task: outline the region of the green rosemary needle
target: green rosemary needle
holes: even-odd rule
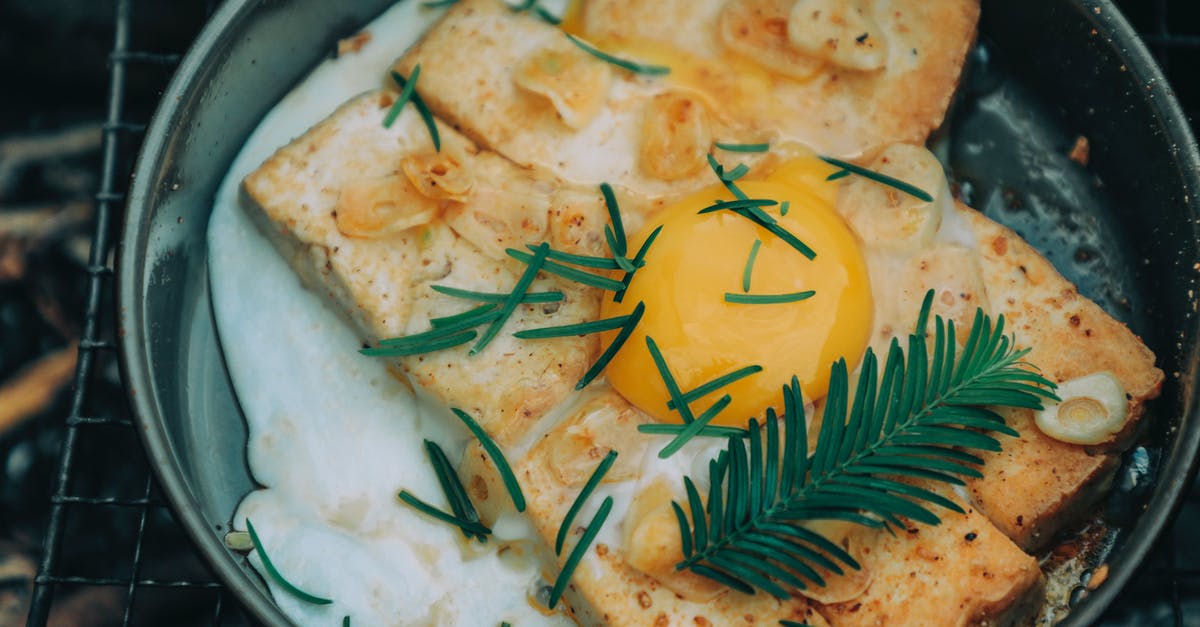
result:
[[[618,457],[618,451],[610,450],[591,475],[572,504],[560,525],[555,542],[555,554],[560,555],[573,520],[578,514],[586,500],[599,485],[605,475]]]
[[[685,403],[691,403],[710,393],[748,376],[764,371],[761,365],[750,365],[720,376],[693,389],[682,394],[682,398]],[[668,400],[667,405],[668,409],[675,409],[675,400]]]
[[[703,214],[726,210],[751,209],[779,205],[778,201],[766,199],[740,199],[731,201],[717,201],[713,204],[699,211],[698,214]]]
[[[518,512],[524,512],[526,505],[525,498],[515,475],[499,447],[496,443],[472,417],[460,409],[451,407],[452,411],[467,427],[480,443],[483,448],[496,467]]]
[[[684,426],[671,442],[666,445],[658,454],[659,459],[667,459],[677,452],[703,430],[712,419],[729,405],[732,399],[730,395],[726,394],[692,421]]]
[[[623,256],[627,254],[627,241],[619,206],[613,189],[609,183],[605,182],[600,185],[601,190],[609,216],[616,242],[616,247],[613,252],[617,255]]]
[[[624,284],[619,281],[566,266],[556,262],[547,260],[542,266],[541,270],[551,273],[582,284],[610,291],[618,291],[624,289]],[[510,256],[525,263],[530,263],[533,259],[533,255],[511,248],[505,251]]]
[[[744,428],[708,425],[703,427],[696,433],[696,437],[711,437],[724,438],[735,437],[742,438],[747,437],[748,433]],[[683,429],[688,429],[691,425],[666,423],[651,423],[638,426],[637,430],[641,433],[653,435],[670,435],[677,436]]]
[[[430,289],[446,295],[467,300],[486,303],[504,304],[512,293],[491,293],[474,291],[433,284]],[[549,292],[528,292],[524,294],[520,302],[524,304],[559,302],[564,299],[563,293],[559,291]]]
[[[424,441],[428,457],[451,510],[457,518],[474,523],[480,523],[479,516],[452,464],[439,445],[429,440]],[[463,535],[469,538],[473,536],[481,542],[486,542],[487,535],[469,533],[464,528]]]
[[[342,626],[343,627],[351,627],[351,622],[350,617],[351,616],[347,615],[343,617]]]
[[[420,96],[413,90],[411,100],[421,116],[427,128],[436,151],[440,152],[441,142],[435,119],[428,107]],[[391,76],[394,82],[404,89],[407,85],[407,80],[397,72],[392,71]]]
[[[755,143],[743,144],[733,143],[715,142],[715,147],[729,152],[752,153],[768,152],[770,147],[769,143]]]
[[[851,171],[843,169],[829,175],[825,180],[828,181],[834,181],[851,176]]]
[[[763,214],[760,209],[758,215],[747,209],[735,209],[734,211],[761,226],[790,245],[807,258],[811,260],[816,257],[816,252],[794,235],[778,224],[772,218],[762,219]],[[739,200],[748,200],[747,196],[733,181],[727,180],[723,166],[710,154],[707,157],[709,165],[727,189]]]
[[[547,23],[554,26],[560,26],[562,19],[541,6],[536,6],[534,9],[534,13],[540,18]]]
[[[454,347],[470,342],[478,336],[477,331],[468,330],[438,339],[434,339],[418,344],[412,344],[396,346],[382,346],[375,348],[360,349],[360,353],[366,356],[377,357],[397,357],[434,352]]]
[[[525,330],[514,333],[514,337],[521,339],[545,339],[577,336],[608,331],[624,327],[632,316],[626,315],[581,323]]]
[[[793,293],[761,295],[726,293],[724,298],[725,302],[736,304],[752,304],[756,305],[792,303],[806,300],[815,295],[815,291],[811,290]]]
[[[647,335],[645,339],[648,349],[666,387],[670,398],[685,424],[691,424],[695,418],[688,403],[683,400],[683,395],[661,352],[653,338]]]
[[[614,253],[613,259],[619,268],[627,272],[636,272],[637,269],[630,260],[624,257],[624,253],[616,253],[619,244],[613,231],[609,225],[605,225],[604,230],[607,244]]]
[[[498,307],[494,305],[488,305],[490,309],[468,316],[461,317],[450,323],[443,322],[438,326],[428,331],[412,335],[381,340],[379,348],[392,348],[419,347],[457,333],[471,329],[482,324],[490,323],[499,317]]]
[[[670,74],[670,68],[665,66],[642,64],[613,56],[598,49],[568,33],[566,36],[579,48],[601,60],[636,74],[653,75],[653,76]]]
[[[651,246],[662,230],[663,226],[659,225],[642,244],[632,262],[637,269],[645,265],[645,258]],[[623,286],[621,290],[615,293],[613,300],[618,303],[622,302],[626,291],[632,280],[634,272],[626,272],[621,282]]]
[[[615,270],[620,268],[616,260],[611,258],[568,253],[551,249],[547,255],[547,259],[558,261],[582,267],[609,270]],[[532,251],[538,247],[532,245],[526,245]]]
[[[742,286],[743,292],[749,292],[751,286],[752,274],[755,261],[762,244],[761,240],[756,239],[753,244],[744,267],[742,279]]]
[[[780,206],[780,216],[786,216],[790,209],[790,201],[784,201]]]
[[[847,171],[891,187],[926,202],[931,202],[935,199],[927,192],[913,185],[898,179],[834,158],[822,156],[823,161]]]
[[[397,496],[403,502],[424,514],[451,525],[458,527],[464,531],[473,534],[491,535],[491,529],[479,523],[475,523],[455,517],[423,501],[406,490],[402,490]]]
[[[727,182],[735,182],[749,172],[749,167],[740,163],[732,170],[722,174],[722,179]]]
[[[498,306],[494,304],[484,304],[469,310],[453,315],[435,318],[430,319],[430,323],[433,328],[443,330],[466,320],[470,320],[478,318],[485,319],[489,313],[498,309]]]
[[[515,310],[545,262],[549,248],[549,244],[543,243],[533,257],[511,293],[501,307],[498,318],[492,322],[469,352],[471,356],[479,354],[499,332]]]
[[[422,8],[439,8],[451,6],[457,3],[459,0],[427,0],[421,3]]]
[[[810,627],[809,624],[784,619],[780,619],[779,624],[783,627]]]
[[[404,107],[411,99],[420,74],[420,64],[417,64],[396,100],[383,121],[383,128],[390,128],[398,117]]]
[[[605,522],[613,506],[613,500],[611,496],[605,498],[597,512],[587,527],[584,533],[569,555],[553,586],[549,599],[549,607],[553,609],[561,598],[572,575]]]
[[[640,322],[644,314],[645,308],[643,301],[639,303],[629,315],[626,323],[611,343],[575,386],[575,390],[581,390],[599,375],[612,359],[619,352]]]
[[[316,605],[326,605],[333,604],[332,600],[316,596],[301,590],[282,576],[268,556],[249,518],[246,518],[246,527],[254,548],[270,578],[286,591],[301,600]]]

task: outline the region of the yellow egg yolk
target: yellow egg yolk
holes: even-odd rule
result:
[[[601,311],[604,318],[629,314],[640,301],[646,306],[643,319],[605,371],[612,386],[640,409],[662,421],[680,422],[679,414],[668,409],[669,392],[648,350],[645,337],[653,338],[683,393],[742,367],[756,365],[764,369],[690,403],[695,416],[728,393],[733,402],[713,420],[714,424],[743,425],[752,417],[761,417],[768,407],[782,408],[781,387],[795,375],[800,381],[807,401],[822,398],[827,390],[831,365],[843,356],[851,369],[856,366],[867,346],[874,311],[867,269],[855,236],[830,203],[837,186],[823,180],[833,170],[813,157],[782,164],[764,181],[737,181],[737,185],[750,199],[770,199],[781,203],[763,209],[817,253],[811,261],[783,240],[744,217],[728,210],[698,214],[715,201],[735,199],[722,185],[703,190],[667,208],[629,243],[634,252],[657,225],[663,227],[620,303],[606,301]],[[815,291],[812,297],[798,302],[770,304],[738,304],[726,302],[726,294],[743,294],[743,277],[754,241],[762,241],[752,268],[749,295],[768,295]],[[790,203],[787,215],[780,215],[783,202]]]

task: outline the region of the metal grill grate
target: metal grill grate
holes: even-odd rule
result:
[[[104,470],[76,464],[77,452],[98,438],[101,430],[124,430],[133,438],[133,425],[127,415],[109,416],[89,414],[88,387],[96,371],[115,364],[112,323],[105,315],[112,288],[110,233],[123,204],[128,169],[145,127],[144,120],[129,119],[130,73],[143,68],[172,68],[179,60],[178,52],[151,52],[135,49],[134,0],[114,0],[114,45],[109,59],[110,75],[107,121],[104,127],[103,161],[87,283],[85,322],[59,466],[53,492],[43,554],[31,602],[30,626],[43,627],[66,590],[103,587],[123,589],[123,602],[118,611],[121,626],[165,624],[160,611],[168,603],[178,612],[170,624],[246,625],[251,623],[202,565],[161,558],[154,537],[177,543],[184,541],[145,464],[141,462],[141,489],[135,494],[98,496],[75,490],[83,476]],[[1103,625],[1200,625],[1200,543],[1187,532],[1200,524],[1200,487],[1193,486],[1175,527],[1161,540],[1140,572],[1107,615]],[[1195,0],[1119,0],[1171,77],[1193,123],[1200,118],[1200,82],[1187,73],[1200,67],[1200,21]],[[71,566],[65,557],[89,530],[96,519],[126,518],[125,537],[102,538],[105,544],[128,547],[127,559]],[[215,0],[195,0],[202,10],[196,16],[211,14]],[[1192,25],[1198,32],[1174,32],[1172,24]],[[159,93],[164,82],[147,88],[146,96]],[[157,608],[149,618],[142,608]]]

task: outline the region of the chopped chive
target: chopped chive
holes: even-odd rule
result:
[[[439,285],[432,285],[431,289],[440,293],[453,297],[487,303],[503,304],[512,293],[490,293],[474,291]],[[526,292],[521,300],[521,304],[527,304],[559,302],[564,299],[564,293],[557,291],[549,292]]]
[[[645,265],[645,258],[651,246],[662,230],[663,226],[659,225],[642,244],[633,260],[634,266],[639,268]],[[622,279],[623,288],[614,295],[613,301],[618,303],[622,302],[626,291],[630,284],[634,275],[632,272],[627,272]]]
[[[617,255],[627,255],[627,241],[619,206],[613,188],[606,182],[600,184],[601,191],[603,196],[618,248],[613,251]]]
[[[484,304],[458,314],[430,319],[431,326],[435,329],[445,329],[465,320],[473,319],[477,317],[485,317],[485,314],[498,308],[493,304]]]
[[[851,173],[856,174],[894,188],[925,202],[931,202],[935,199],[927,192],[913,185],[898,179],[834,158],[821,156],[820,159],[828,163]]]
[[[735,427],[716,426],[708,425],[699,430],[696,434],[697,437],[717,437],[722,438],[737,437],[741,438],[749,436],[747,430]],[[637,430],[641,433],[653,435],[676,435],[691,426],[686,424],[652,423],[639,425]]]
[[[619,58],[603,52],[569,33],[565,35],[578,47],[599,59],[621,68],[625,69],[636,74],[655,75],[665,75],[670,73],[670,68],[665,66],[652,65],[642,64]]]
[[[423,501],[406,490],[402,490],[397,496],[400,500],[424,514],[473,534],[490,535],[491,529],[479,523],[475,523],[455,517]]]
[[[538,6],[533,10],[537,16],[550,25],[557,26],[561,24],[562,20],[561,18],[555,15],[543,7]]]
[[[544,339],[575,336],[614,330],[623,327],[631,317],[627,315],[581,323],[526,330],[514,333],[514,337],[521,339]]]
[[[624,253],[616,253],[619,244],[612,229],[609,225],[605,225],[605,234],[606,240],[610,248],[614,253],[613,261],[622,269],[627,272],[636,272],[637,269],[632,262],[624,257]]]
[[[655,341],[647,334],[646,343],[653,360],[668,391],[670,397],[685,424],[691,424],[695,418],[688,403],[683,398],[682,393],[675,378],[672,374]]]
[[[424,440],[425,447],[439,483],[454,515],[459,519],[474,523],[479,523],[480,519],[478,514],[453,466],[439,445],[429,440]],[[461,532],[468,538],[473,536],[482,542],[486,542],[486,535],[469,533],[465,529]]]
[[[851,172],[848,170],[843,169],[836,172],[826,177],[825,181],[834,181],[850,176]]]
[[[798,302],[808,299],[815,295],[815,291],[810,290],[801,292],[782,294],[760,295],[726,293],[724,300],[729,303],[736,304],[778,304]]]
[[[726,172],[722,175],[722,179],[727,182],[734,182],[741,178],[747,173],[749,172],[749,167],[743,163],[739,163],[733,170]]]
[[[763,371],[763,367],[759,365],[750,365],[716,378],[682,394],[683,402],[691,403],[718,389],[722,388],[750,375]],[[675,410],[675,402],[671,399],[667,404],[668,409]]]
[[[515,475],[499,447],[475,420],[461,409],[451,407],[451,409],[464,423],[480,443],[500,474],[514,504],[518,512],[524,512],[526,505],[525,498]]]
[[[715,212],[723,210],[731,210],[757,208],[779,205],[778,201],[766,199],[750,199],[740,200],[729,201],[716,201],[711,205],[698,212],[698,215]]]
[[[741,144],[733,143],[715,142],[715,147],[730,152],[749,153],[768,152],[770,147],[769,143],[761,143]]]
[[[469,355],[473,356],[479,354],[499,332],[514,312],[545,262],[550,246],[542,242],[511,293],[501,307],[498,318],[492,322],[470,351]]]
[[[619,281],[583,271],[551,261],[547,261],[541,266],[542,270],[585,285],[611,291],[617,291],[623,289],[624,285]],[[507,249],[506,254],[525,263],[532,261],[533,255],[514,249]]]
[[[499,314],[495,305],[489,305],[490,309],[470,316],[463,316],[451,323],[445,323],[428,331],[412,335],[386,339],[380,341],[380,348],[397,348],[418,346],[429,343],[456,333],[468,330],[480,325],[492,322]]]
[[[759,251],[762,244],[762,240],[756,239],[753,244],[744,267],[742,279],[742,286],[743,292],[749,292],[751,284],[753,268]]]
[[[323,598],[308,593],[300,589],[284,578],[274,565],[268,556],[249,518],[246,518],[246,526],[255,551],[259,557],[265,569],[272,579],[282,588],[289,593],[303,601],[317,605],[328,605],[334,602],[330,599]]]
[[[420,4],[424,8],[439,8],[451,6],[457,3],[459,0],[428,0]]]
[[[790,201],[784,201],[780,206],[780,216],[786,216],[790,209]]]
[[[757,215],[748,209],[734,209],[735,212],[758,224],[793,247],[807,258],[811,260],[816,257],[816,253],[802,241],[770,218],[762,219],[763,214],[760,209]],[[728,190],[739,200],[748,200],[746,194],[731,181],[727,180],[723,166],[710,154],[706,156],[710,166]]]
[[[404,107],[412,98],[418,78],[420,74],[420,64],[417,64],[414,68],[409,80],[404,86],[400,94],[383,121],[383,128],[390,128],[398,117]]]
[[[706,410],[692,422],[684,426],[674,439],[661,450],[657,456],[661,459],[667,459],[677,452],[691,440],[698,435],[701,430],[706,427],[711,420],[731,403],[731,396],[726,394]]]
[[[422,343],[396,346],[382,346],[375,348],[362,349],[358,352],[363,355],[373,357],[397,357],[434,352],[458,346],[469,342],[477,337],[477,331],[468,330],[459,333]]]
[[[639,302],[630,315],[625,325],[606,349],[575,386],[575,390],[581,390],[599,375],[617,353],[623,346],[641,320],[645,310],[644,303]]]
[[[618,456],[618,452],[611,449],[594,471],[572,504],[561,523],[556,536],[555,547],[555,554],[559,555],[565,542],[571,524],[581,509],[587,499],[598,486]]]
[[[620,268],[616,260],[611,258],[568,253],[551,249],[547,255],[547,259],[559,261],[582,267],[610,270],[615,270]],[[528,250],[535,251],[538,247],[531,245],[527,245]]]
[[[413,91],[411,100],[423,119],[427,128],[436,151],[440,152],[441,142],[435,119],[428,107],[424,102],[420,95]],[[403,88],[406,87],[408,80],[393,70],[390,75],[396,83]]]
[[[549,606],[552,610],[560,599],[574,571],[577,567],[606,520],[613,506],[613,500],[610,496],[605,498],[597,512],[587,527],[584,533],[569,555],[553,586],[549,599]]]

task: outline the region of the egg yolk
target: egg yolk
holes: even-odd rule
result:
[[[850,369],[856,366],[867,346],[874,307],[866,267],[856,237],[831,206],[837,186],[823,180],[833,169],[813,157],[783,164],[763,181],[738,180],[737,185],[750,199],[771,199],[780,203],[762,209],[817,253],[811,261],[783,240],[744,217],[728,210],[698,214],[717,200],[734,200],[734,196],[720,184],[697,193],[667,208],[629,243],[634,252],[658,225],[663,227],[620,303],[606,301],[601,311],[604,318],[629,314],[640,301],[646,306],[642,321],[606,369],[609,383],[630,402],[661,421],[680,422],[679,414],[668,409],[669,393],[644,339],[653,338],[683,393],[745,366],[758,365],[764,369],[691,402],[693,414],[698,415],[727,393],[733,401],[712,423],[740,426],[772,407],[782,410],[781,387],[795,375],[800,381],[807,401],[826,395],[832,363],[844,356]],[[813,297],[796,302],[768,304],[738,304],[725,301],[726,294],[743,294],[743,277],[754,241],[762,241],[751,270],[750,295],[770,295],[814,291]],[[790,204],[786,215],[780,215],[783,202]]]

